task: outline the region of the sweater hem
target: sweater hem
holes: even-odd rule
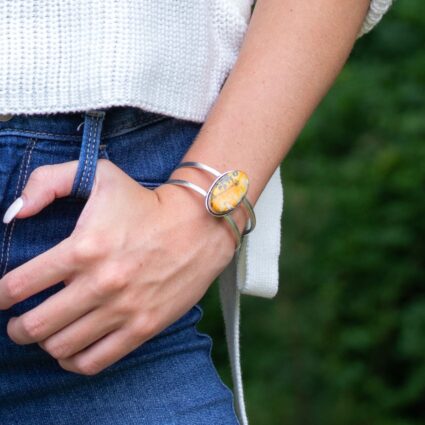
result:
[[[166,115],[178,119],[196,122],[197,123],[203,123],[207,114],[199,114],[191,112],[177,111],[174,109],[169,109],[164,107],[160,107],[152,103],[144,101],[111,99],[112,100],[103,100],[92,102],[73,104],[53,105],[48,107],[28,106],[20,106],[17,108],[0,108],[0,114],[9,115],[7,114],[17,115],[26,114],[24,115],[67,113],[74,113],[83,112],[89,110],[107,108],[115,106],[124,106],[137,107],[146,111]]]

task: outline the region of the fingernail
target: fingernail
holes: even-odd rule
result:
[[[22,197],[19,197],[9,206],[5,213],[3,217],[3,223],[8,224],[18,213],[21,209],[23,205],[23,201]]]

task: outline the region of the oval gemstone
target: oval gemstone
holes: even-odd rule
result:
[[[238,170],[232,170],[222,175],[215,183],[209,192],[208,199],[208,204],[212,213],[220,215],[226,214],[234,209],[243,201],[248,189],[248,177],[245,172]]]

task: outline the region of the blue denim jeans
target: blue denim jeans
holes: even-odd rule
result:
[[[198,303],[178,320],[114,364],[95,375],[89,376],[67,371],[61,368],[56,360],[36,344],[18,345],[9,338],[6,329],[9,317],[22,315],[64,287],[63,281],[16,304],[9,309],[0,313],[0,424],[17,425],[116,425],[120,424],[167,425],[239,425],[234,409],[233,394],[220,377],[211,359],[212,339],[208,334],[199,332],[196,327],[204,312]],[[29,115],[16,115],[8,121],[0,121],[0,212],[1,216],[22,190],[33,170],[41,165],[80,160],[70,196],[58,199],[34,216],[24,219],[14,219],[8,225],[0,223],[0,277],[55,245],[70,235],[91,191],[98,158],[108,158],[143,186],[153,188],[165,181],[180,161],[199,131],[201,124],[178,119],[128,106],[118,106],[104,109],[83,112]]]

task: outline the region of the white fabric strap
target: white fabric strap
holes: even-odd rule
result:
[[[248,425],[244,396],[240,357],[239,337],[240,319],[240,293],[236,285],[236,259],[235,257],[222,273],[219,280],[219,291],[222,310],[225,326],[225,334],[229,358],[230,360],[235,406],[235,410],[241,425]]]
[[[240,340],[239,336],[240,324],[240,293],[270,298],[274,297],[277,293],[279,281],[279,262],[281,226],[281,215],[283,204],[283,192],[279,166],[275,171],[256,203],[255,210],[260,212],[257,216],[257,228],[244,237],[240,250],[219,276],[219,289],[220,299],[225,326],[225,335],[231,367],[235,405],[235,410],[239,418],[241,425],[248,425],[244,396],[240,354]],[[252,260],[247,262],[248,253]]]
[[[268,298],[273,298],[276,294],[278,290],[279,280],[279,258],[281,250],[281,224],[284,198],[283,187],[280,171],[280,166],[278,166],[266,185],[256,203],[254,209],[256,213],[257,220],[256,227],[253,232],[245,236],[239,252],[239,257],[237,260],[237,274],[236,276],[237,286],[242,294],[250,295]]]

